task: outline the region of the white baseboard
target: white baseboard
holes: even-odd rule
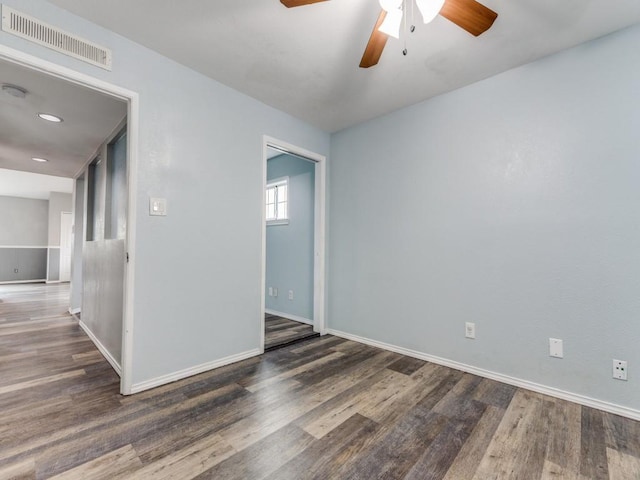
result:
[[[81,313],[81,308],[71,308],[71,306],[68,310],[68,311],[71,315],[75,315],[79,313]]]
[[[45,283],[48,284],[54,284],[63,283],[62,281],[58,280],[46,280]]]
[[[11,284],[17,284],[36,283],[41,283],[46,282],[46,279],[34,279],[32,280],[12,281],[4,281],[0,282],[0,285]]]
[[[121,376],[121,366],[93,333],[86,324],[79,320],[79,325],[89,337],[95,345],[100,352],[110,364],[119,376]]]
[[[244,360],[261,354],[260,349],[255,349],[233,355],[217,360],[198,365],[185,369],[148,380],[137,383],[132,385],[131,392],[133,394],[140,392],[176,381],[214,369]]]
[[[640,420],[640,410],[634,409],[566,391],[491,371],[443,358],[416,351],[332,329],[327,329],[327,333],[333,335],[350,340],[419,359],[465,372],[553,397],[573,402],[582,405],[618,415],[635,420]]]
[[[265,313],[278,316],[280,317],[307,324],[312,325],[314,324],[313,320],[308,319],[306,318],[291,314],[277,311],[269,309],[265,309]]]

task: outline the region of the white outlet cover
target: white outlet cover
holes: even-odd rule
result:
[[[465,337],[471,339],[475,339],[475,323],[470,322],[466,322],[465,325]]]
[[[613,378],[620,380],[627,381],[627,362],[622,360],[613,359]]]
[[[563,340],[554,338],[549,338],[549,356],[556,358],[563,358]]]

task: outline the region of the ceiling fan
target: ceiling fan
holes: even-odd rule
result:
[[[418,9],[422,14],[424,23],[428,23],[439,14],[473,35],[477,36],[489,29],[497,18],[498,14],[475,0],[415,0]],[[412,2],[413,0],[379,0],[382,8],[381,12],[374,27],[359,66],[363,68],[368,68],[377,64],[383,51],[389,35],[398,37],[400,26],[404,13],[402,9],[406,1]],[[289,8],[323,2],[328,0],[280,0],[282,4]]]

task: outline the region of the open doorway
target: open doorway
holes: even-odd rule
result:
[[[324,202],[325,168],[324,157],[278,140],[265,137],[264,142],[263,267],[263,307],[261,323],[262,346],[263,351],[281,347],[324,333]]]
[[[1,83],[14,87],[10,108],[2,108],[7,117],[0,120],[11,126],[3,130],[0,140],[0,168],[46,173],[72,179],[74,186],[73,198],[68,208],[58,213],[54,222],[61,233],[57,259],[62,260],[71,259],[71,267],[57,263],[58,282],[70,281],[69,311],[81,317],[80,324],[120,376],[120,393],[131,393],[131,352],[133,272],[135,196],[133,192],[137,135],[138,103],[137,94],[94,78],[0,45]],[[102,176],[94,185],[100,185],[91,198],[88,192],[90,165],[102,162],[104,166],[97,170]],[[106,308],[94,298],[88,298],[91,288],[95,291],[112,293],[117,302]],[[48,123],[42,118],[34,120],[38,113],[55,114],[55,110],[62,112],[58,120]],[[102,318],[106,310],[115,315],[115,328],[108,325]],[[97,252],[91,257],[89,243],[97,240],[110,245],[92,245]],[[31,137],[28,142],[17,141],[24,133]],[[30,161],[32,156],[48,160],[37,163]],[[87,235],[89,227],[96,237],[89,240]],[[42,152],[30,153],[26,150],[40,148]],[[93,215],[91,223],[86,220],[90,210]],[[29,126],[34,122],[40,122],[34,127]]]

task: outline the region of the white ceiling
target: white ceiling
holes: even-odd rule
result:
[[[72,193],[73,187],[73,180],[70,178],[52,176],[14,170],[0,169],[0,195],[5,196],[41,199],[49,199],[50,192]]]
[[[327,131],[332,132],[471,83],[547,55],[640,22],[640,0],[481,0],[499,15],[493,27],[477,39],[442,17],[427,25],[419,24],[407,42],[408,56],[402,57],[403,41],[390,38],[379,64],[369,69],[359,69],[358,64],[380,10],[378,0],[335,0],[289,9],[276,0],[190,0],[179,2],[172,0],[49,0],[51,2],[176,60],[225,84]]]
[[[64,177],[74,177],[124,118],[127,110],[126,103],[87,88],[7,62],[0,61],[0,84],[14,84],[26,89],[28,93],[25,99],[16,98],[0,90],[0,168],[17,170]],[[51,113],[62,117],[64,121],[58,124],[44,121],[37,117],[38,112]],[[50,162],[40,163],[32,161],[32,157],[46,157]]]

